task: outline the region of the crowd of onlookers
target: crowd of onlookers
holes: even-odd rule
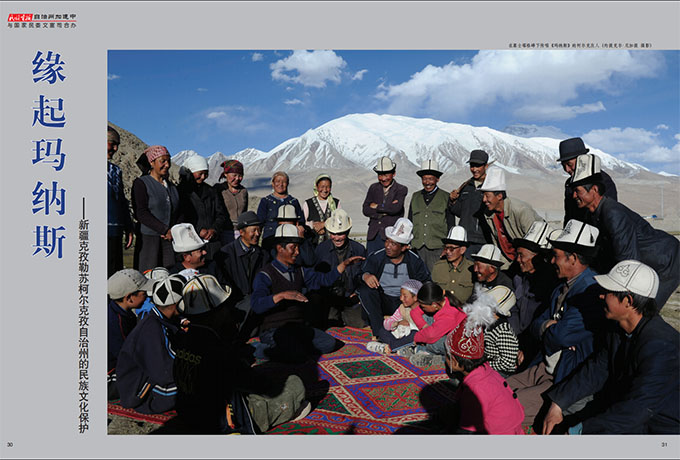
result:
[[[224,161],[219,184],[208,186],[208,160],[193,155],[181,167],[178,185],[169,180],[170,154],[162,145],[149,146],[136,161],[142,173],[131,186],[132,215],[124,193],[121,169],[111,162],[120,142],[118,132],[108,127],[109,300],[108,315],[109,398],[140,412],[156,413],[174,409],[195,433],[261,433],[283,422],[304,418],[312,409],[299,376],[282,370],[275,378],[261,371],[266,363],[304,363],[340,349],[344,344],[326,331],[332,326],[370,329],[373,339],[365,346],[369,352],[403,357],[416,367],[444,366],[456,391],[456,404],[440,430],[445,433],[524,434],[530,427],[537,433],[680,433],[680,338],[658,314],[680,283],[680,242],[617,201],[616,185],[579,137],[560,142],[558,160],[569,175],[565,183],[564,220],[559,229],[544,220],[529,204],[514,197],[506,185],[505,172],[482,150],[473,150],[469,155],[470,178],[450,193],[437,187],[443,173],[435,160],[425,160],[418,172],[424,188],[412,193],[405,218],[408,189],[395,180],[397,164],[383,156],[374,167],[378,180],[369,187],[361,210],[369,220],[366,246],[350,238],[352,219],[333,192],[331,175],[321,173],[313,183],[313,196],[302,203],[288,193],[289,176],[281,171],[272,174],[272,193],[260,200],[257,212],[248,211],[248,191],[241,185],[245,167],[236,160]],[[134,243],[134,268],[123,268],[122,251]]]

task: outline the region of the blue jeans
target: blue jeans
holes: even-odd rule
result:
[[[260,342],[252,344],[255,348],[254,356],[259,359],[270,359],[274,361],[298,363],[303,362],[310,358],[316,358],[320,355],[330,353],[340,348],[344,344],[322,330],[299,323],[289,323],[280,327],[267,330],[260,334]]]
[[[415,348],[415,352],[425,352],[433,354],[445,356],[446,354],[446,350],[445,346],[446,336],[443,336],[434,343],[424,344],[418,344]],[[426,314],[422,316],[426,323],[431,326],[434,322],[434,317]]]

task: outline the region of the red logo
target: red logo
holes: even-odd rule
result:
[[[31,22],[33,18],[33,14],[9,14],[8,18],[8,22]]]

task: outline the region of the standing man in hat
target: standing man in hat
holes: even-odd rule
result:
[[[332,286],[321,289],[311,294],[317,297],[313,303],[317,303],[319,307],[325,306],[325,308],[318,308],[322,318],[321,323],[325,323],[329,320],[339,320],[344,325],[361,328],[366,325],[361,316],[361,307],[356,293],[361,268],[359,264],[349,266]],[[366,257],[366,248],[348,236],[352,227],[352,220],[344,209],[336,209],[326,221],[325,226],[329,239],[318,245],[315,252],[317,261],[316,271],[328,272],[338,263],[355,256]]]
[[[559,147],[560,156],[558,160],[561,164],[565,172],[570,176],[565,182],[565,187],[564,206],[565,214],[563,222],[565,226],[570,219],[585,221],[587,213],[583,209],[579,208],[573,196],[574,187],[572,182],[578,156],[588,153],[589,149],[585,147],[583,140],[577,137],[568,139],[560,142]],[[604,195],[617,202],[617,190],[613,181],[609,175],[603,171],[600,171]]]
[[[396,164],[387,156],[380,158],[373,170],[377,173],[378,181],[369,187],[362,209],[365,216],[369,218],[369,223],[367,237],[367,255],[383,248],[386,239],[384,230],[389,226],[394,225],[397,219],[404,216],[404,204],[409,188],[398,183],[394,179],[396,172]]]
[[[543,405],[542,394],[554,384],[560,382],[577,368],[594,350],[595,334],[604,328],[603,306],[594,277],[596,273],[589,266],[596,252],[595,242],[598,234],[597,228],[572,219],[557,237],[548,239],[553,247],[553,262],[559,278],[564,281],[553,291],[548,309],[531,324],[531,332],[541,343],[541,351],[528,369],[508,378],[508,384],[517,394],[525,410],[525,424],[533,424]],[[576,407],[569,408],[574,412],[581,409],[587,401],[579,401]]]
[[[475,275],[475,286],[479,285],[485,289],[490,289],[499,285],[505,286],[511,289],[513,288],[511,279],[501,270],[503,263],[501,252],[497,247],[491,244],[484,244],[480,249],[478,253],[471,255],[474,262],[473,270]]]
[[[680,360],[678,352],[680,348],[680,334],[658,315],[654,299],[659,285],[657,274],[649,267],[637,261],[628,260],[618,263],[608,274],[595,276],[595,280],[607,292],[600,297],[606,301],[605,316],[619,325],[607,332],[605,346],[593,353],[578,371],[549,391],[547,397],[552,403],[543,424],[543,434],[550,434],[554,426],[564,421],[563,410],[586,395],[597,394],[594,403],[598,410],[589,407],[585,419],[574,427],[569,429],[569,433],[602,434],[680,434],[680,405],[678,397],[680,393]]]
[[[409,208],[408,219],[412,221],[414,226],[413,232],[414,238],[411,244],[415,251],[423,260],[430,271],[432,271],[433,265],[440,259],[442,251],[441,240],[446,236],[447,230],[456,218],[447,213],[449,193],[440,189],[437,185],[442,174],[436,160],[425,160],[422,164],[421,169],[416,172],[421,178],[423,189],[412,194]]]
[[[255,345],[255,357],[259,359],[269,359],[288,362],[301,362],[310,357],[314,357],[334,351],[339,345],[335,338],[325,332],[306,324],[306,304],[308,300],[302,291],[318,289],[323,286],[330,286],[339,278],[348,266],[364,259],[360,256],[349,257],[335,266],[329,273],[320,273],[311,268],[303,268],[295,263],[299,253],[299,247],[303,239],[299,236],[297,228],[291,224],[282,224],[277,227],[274,234],[275,259],[264,267],[255,277],[251,299],[251,310],[260,316],[260,343]]]
[[[464,304],[472,295],[474,282],[472,273],[473,263],[464,256],[469,245],[465,229],[461,226],[455,226],[450,229],[446,238],[442,238],[442,242],[444,246],[442,254],[445,258],[444,260],[438,260],[434,265],[432,272],[432,280],[443,289],[451,293]]]
[[[244,175],[244,168],[242,163],[237,160],[226,160],[220,166],[224,169],[219,179],[225,178],[225,182],[218,183],[214,187],[217,192],[222,198],[233,228],[225,228],[222,233],[221,238],[222,244],[226,244],[232,241],[239,236],[239,231],[236,229],[239,216],[248,210],[248,192],[246,188],[241,185]]]
[[[363,283],[358,290],[358,294],[369,321],[373,336],[377,337],[382,327],[384,315],[392,315],[399,306],[401,287],[407,280],[412,279],[422,282],[430,281],[430,274],[424,263],[410,248],[410,243],[413,238],[412,230],[414,225],[407,219],[402,217],[397,220],[394,226],[390,226],[385,229],[386,240],[382,249],[369,254],[362,268],[362,278]]]
[[[125,195],[121,168],[111,161],[118,150],[120,139],[119,133],[109,125],[107,135],[107,157],[108,179],[107,211],[108,223],[108,241],[107,246],[108,276],[112,276],[116,272],[123,269],[123,249],[122,242],[125,241],[125,250],[132,246],[134,230],[129,208],[129,203]]]
[[[484,217],[484,207],[482,201],[483,194],[479,189],[485,181],[487,170],[489,166],[488,155],[484,150],[473,150],[468,161],[472,176],[457,189],[451,192],[449,198],[449,211],[459,218],[458,224],[466,230],[469,244],[468,258],[479,250],[482,245],[490,241],[490,231]]]
[[[485,214],[486,221],[491,230],[493,242],[501,251],[505,260],[502,268],[506,269],[515,261],[517,253],[512,243],[514,239],[524,236],[534,222],[543,220],[529,204],[517,199],[507,198],[506,189],[505,171],[497,167],[488,171],[484,183],[479,189],[483,194],[483,202],[489,212]]]
[[[659,276],[660,284],[656,298],[657,308],[661,309],[680,284],[680,243],[677,238],[661,230],[655,229],[642,217],[622,204],[603,195],[599,157],[587,154],[579,156],[572,183],[574,199],[579,207],[587,211],[587,222],[597,227],[601,233],[597,244],[602,248],[598,262],[603,264],[597,267],[603,272],[609,270],[614,263],[628,259],[637,260],[653,268]]]

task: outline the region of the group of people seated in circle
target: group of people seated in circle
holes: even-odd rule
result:
[[[456,403],[440,432],[471,434],[569,433],[573,434],[680,433],[680,342],[678,334],[658,313],[680,283],[680,242],[673,236],[654,227],[618,200],[615,183],[578,137],[560,142],[558,160],[569,175],[565,183],[564,220],[559,224],[547,222],[529,204],[511,196],[502,167],[493,166],[486,151],[473,149],[468,160],[471,177],[450,193],[438,187],[442,174],[437,161],[426,159],[417,172],[424,188],[411,194],[406,215],[407,187],[395,181],[397,166],[389,156],[380,158],[374,168],[378,180],[369,186],[361,211],[369,219],[366,245],[351,238],[353,220],[332,192],[332,176],[321,173],[313,183],[313,196],[301,203],[288,193],[289,176],[280,170],[272,175],[272,193],[261,199],[256,212],[248,211],[248,192],[241,184],[245,167],[235,159],[223,162],[222,181],[214,186],[207,185],[208,162],[194,155],[180,169],[180,184],[174,185],[169,178],[170,155],[164,146],[149,146],[137,161],[143,174],[132,185],[132,216],[127,207],[120,168],[111,161],[120,143],[119,134],[109,127],[109,247],[108,316],[109,397],[142,413],[156,413],[174,409],[199,433],[262,433],[281,423],[304,418],[312,409],[299,376],[283,372],[275,378],[261,371],[268,362],[300,364],[340,349],[344,344],[326,331],[332,326],[370,329],[367,352],[406,360],[417,369],[444,368],[456,390]],[[131,246],[135,235],[134,268],[123,268],[121,248]]]

